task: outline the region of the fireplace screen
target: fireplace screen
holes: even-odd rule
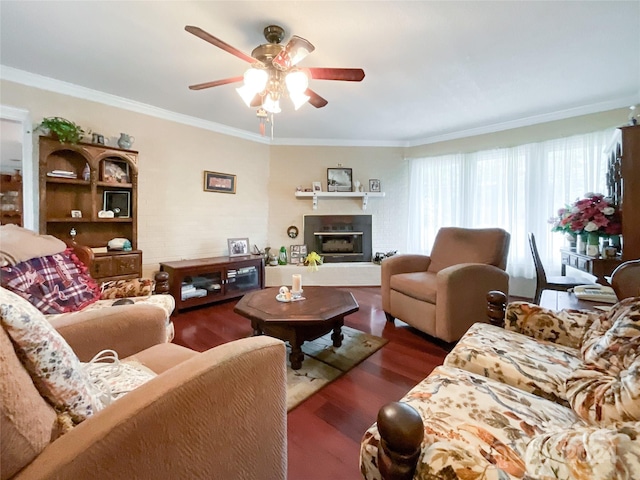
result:
[[[306,215],[304,219],[304,228],[305,242],[309,250],[315,251],[324,257],[324,261],[328,263],[343,262],[359,262],[371,260],[371,215]]]

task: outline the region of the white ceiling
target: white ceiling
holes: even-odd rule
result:
[[[235,91],[236,84],[191,92],[187,85],[241,75],[249,64],[184,31],[185,24],[197,26],[246,53],[265,41],[261,31],[269,24],[282,25],[286,31],[285,43],[292,34],[304,37],[317,47],[299,66],[364,68],[366,76],[362,83],[312,80],[310,87],[330,102],[322,110],[306,105],[297,112],[287,103],[275,120],[275,143],[415,145],[458,134],[485,131],[632,105],[640,102],[640,1],[135,1],[0,1],[0,6],[0,58],[2,77],[13,80],[36,74],[202,120],[215,130],[218,124],[257,137],[258,125],[254,109],[246,108]]]

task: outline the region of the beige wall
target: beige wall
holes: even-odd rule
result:
[[[397,233],[406,231],[406,214],[408,171],[402,148],[272,146],[271,151],[271,175],[269,185],[269,238],[273,248],[303,243],[303,214],[372,214],[373,251],[405,250],[404,239]],[[313,181],[320,181],[324,192],[327,188],[327,168],[340,166],[352,169],[353,179],[361,182],[367,191],[369,179],[380,179],[385,198],[369,198],[367,209],[362,211],[362,198],[319,198],[317,210],[313,210],[311,198],[295,198],[295,187],[310,188]],[[288,238],[286,232],[288,225],[296,225],[300,231],[300,236],[294,240]]]
[[[486,149],[527,143],[622,125],[627,121],[628,109],[622,109],[484,135],[408,148],[356,147],[269,146],[158,118],[6,81],[0,81],[0,104],[28,110],[35,123],[47,116],[65,116],[82,126],[110,137],[112,146],[121,131],[135,136],[134,149],[139,151],[139,178],[138,243],[143,252],[145,276],[158,269],[158,262],[227,254],[227,237],[246,237],[261,248],[303,243],[302,220],[304,214],[348,214],[367,213],[373,215],[373,251],[405,250],[406,213],[409,175],[407,158]],[[368,189],[368,179],[379,178],[386,197],[370,199],[367,211],[363,213],[361,199],[320,199],[318,209],[314,212],[311,199],[295,199],[295,186],[310,187],[312,181],[320,181],[326,190],[326,168],[340,165],[353,169],[353,179],[358,180]],[[235,195],[203,192],[203,174],[205,170],[237,174],[237,191]],[[301,234],[295,241],[287,237],[286,230],[289,225],[297,225]]]
[[[227,237],[249,237],[252,244],[265,245],[267,241],[268,207],[269,146],[89,101],[8,82],[2,80],[0,104],[29,110],[35,123],[48,116],[61,116],[72,120],[83,127],[110,137],[112,146],[121,131],[136,136],[133,148],[139,151],[138,244],[142,251],[145,275],[159,268],[158,262],[227,254]],[[203,192],[203,174],[205,170],[237,174],[237,191],[236,195]],[[37,159],[37,139],[34,135],[34,155]]]

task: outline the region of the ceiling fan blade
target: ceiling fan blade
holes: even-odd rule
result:
[[[185,26],[185,30],[190,33],[233,55],[249,63],[254,63],[258,61],[250,56],[244,53],[232,46],[206,32],[198,27],[187,25],[189,26]]]
[[[317,108],[321,108],[327,105],[328,101],[310,89],[307,89],[304,93],[311,98],[307,102]]]
[[[202,83],[189,86],[189,89],[194,90],[199,90],[228,84],[242,81],[244,77],[242,75],[237,77],[232,77],[224,79],[208,82]]]
[[[363,69],[345,68],[326,68],[312,67],[307,69],[310,73],[312,79],[327,80],[350,81],[358,82],[363,80],[365,73]]]
[[[303,38],[294,35],[287,44],[272,61],[272,64],[282,70],[286,70],[294,66],[303,59],[310,53],[316,49],[310,42]]]

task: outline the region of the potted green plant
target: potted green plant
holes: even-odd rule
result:
[[[43,119],[41,123],[35,129],[43,131],[56,138],[62,143],[70,143],[74,144],[79,142],[86,133],[80,126],[66,119],[59,117],[49,117]]]

